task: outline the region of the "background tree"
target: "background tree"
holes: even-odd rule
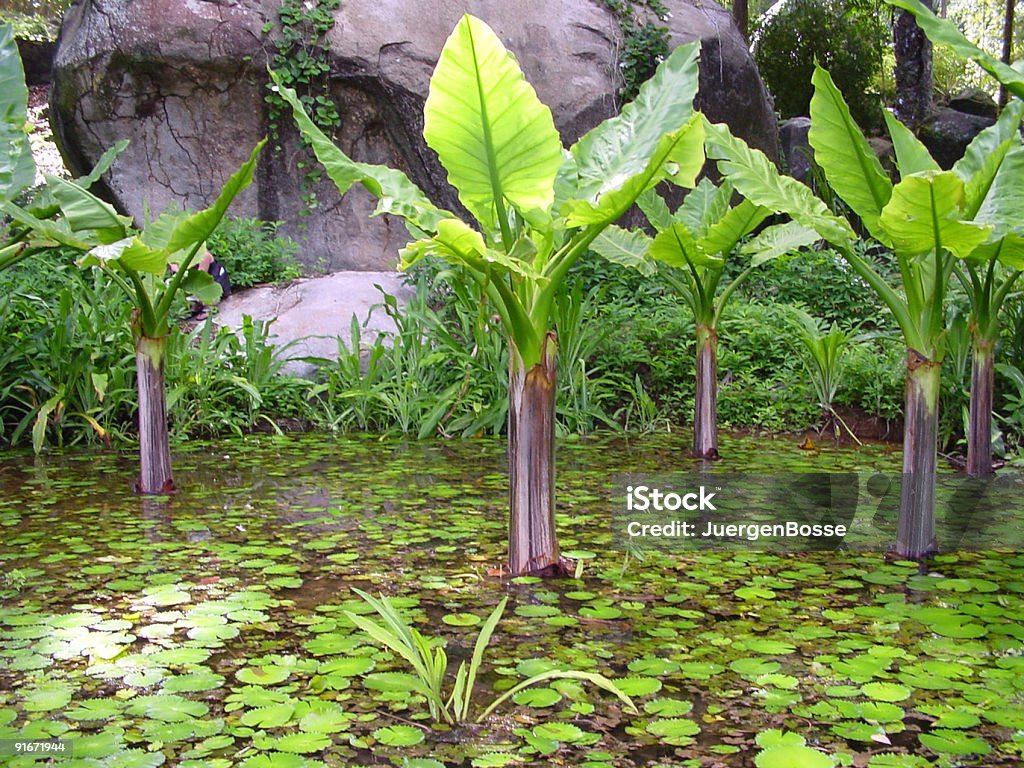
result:
[[[509,344],[509,458],[510,492],[509,567],[513,574],[559,572],[563,569],[554,526],[554,419],[557,341],[552,322],[553,309],[570,268],[610,224],[623,215],[641,194],[665,179],[691,187],[704,162],[702,128],[691,106],[698,85],[697,44],[679,48],[666,58],[632,103],[582,137],[567,153],[562,146],[549,109],[540,102],[515,60],[485,23],[467,14],[446,41],[432,77],[425,109],[424,138],[437,155],[478,229],[433,205],[401,171],[352,161],[311,122],[293,91],[281,88],[305,137],[342,194],[359,182],[380,200],[376,212],[402,216],[415,240],[401,252],[405,268],[430,255],[463,266],[483,288],[501,320]]]

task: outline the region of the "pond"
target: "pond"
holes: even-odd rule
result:
[[[78,766],[503,766],[810,766],[1021,765],[1024,745],[1024,554],[1016,550],[947,551],[922,568],[869,551],[774,553],[749,548],[662,553],[615,546],[610,525],[624,469],[634,474],[696,471],[685,435],[632,440],[608,437],[562,441],[558,449],[559,528],[563,549],[578,560],[577,579],[504,579],[506,492],[503,443],[491,440],[424,442],[303,435],[188,445],[174,457],[179,492],[170,499],[139,499],[128,490],[136,459],[109,453],[5,457],[1,462],[0,739],[60,740],[66,751],[58,764]],[[480,626],[504,596],[510,600],[483,659],[473,712],[530,675],[554,668],[597,672],[615,681],[639,710],[580,680],[546,681],[506,702],[480,724],[433,726],[408,664],[356,629],[346,612],[370,613],[353,588],[384,595],[421,633],[443,639],[453,664],[470,657]],[[882,445],[802,451],[794,439],[724,437],[717,472],[899,472],[899,448]],[[39,754],[10,757],[15,742],[0,741],[11,765],[43,764]]]

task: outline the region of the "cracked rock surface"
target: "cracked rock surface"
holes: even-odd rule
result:
[[[82,174],[118,139],[132,141],[105,179],[110,199],[140,220],[172,203],[195,209],[206,206],[268,128],[265,96],[270,45],[260,29],[277,16],[278,0],[81,0],[66,13],[55,62],[51,114],[57,140],[71,173]],[[597,0],[344,0],[331,33],[331,89],[343,122],[334,139],[353,159],[401,168],[441,206],[459,210],[444,171],[422,141],[422,108],[435,60],[455,23],[466,10],[486,20],[515,54],[542,101],[551,106],[557,127],[567,145],[615,111],[619,82],[615,56],[622,43],[617,23]],[[281,231],[303,242],[302,262],[331,271],[390,269],[408,238],[404,225],[387,217],[367,218],[375,202],[359,187],[340,200],[329,180],[315,190],[320,205],[305,217],[295,156],[300,152],[294,130],[286,124],[278,152],[267,146],[253,185],[233,204],[232,213],[287,222]],[[702,39],[701,88],[697,106],[772,156],[776,154],[775,117],[751,57],[729,14],[711,0],[667,0],[672,45]]]

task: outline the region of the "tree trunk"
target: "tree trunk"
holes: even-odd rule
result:
[[[1015,6],[1016,0],[1006,0],[1005,7],[1004,23],[1002,43],[1002,61],[1007,64],[1011,64],[1013,41],[1013,31]],[[999,105],[1000,109],[1004,108],[1008,102],[1008,91],[1005,85],[1001,85],[999,92]]]
[[[733,17],[736,24],[745,41],[749,42],[749,5],[748,0],[733,0]]]
[[[694,455],[699,458],[710,459],[718,459],[717,412],[717,334],[715,329],[699,322],[696,329],[697,343],[695,410],[694,423]]]
[[[896,89],[895,108],[896,117],[915,130],[931,114],[933,85],[932,64],[932,45],[909,12],[899,10],[893,30],[895,65],[894,72]],[[926,7],[933,8],[932,0],[921,0]]]
[[[993,473],[991,440],[994,379],[994,343],[990,340],[977,337],[974,341],[972,352],[972,365],[970,399],[970,409],[968,433],[967,472],[969,476],[975,477],[988,475]]]
[[[144,494],[159,494],[174,492],[167,425],[164,367],[167,337],[151,338],[140,336],[136,345],[136,359],[139,407],[139,430],[141,474],[136,486],[138,492]]]
[[[927,359],[915,350],[908,348],[902,486],[896,553],[904,559],[921,560],[936,550],[934,506],[937,447],[938,407],[940,388],[941,364]]]
[[[544,342],[540,361],[528,370],[524,370],[514,345],[510,352],[508,446],[510,490],[509,567],[512,575],[560,575],[564,573],[555,530],[554,455],[556,375],[555,360],[556,346],[555,333],[549,332]]]

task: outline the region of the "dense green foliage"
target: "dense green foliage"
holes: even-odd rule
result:
[[[295,257],[299,249],[298,243],[277,232],[283,222],[268,222],[250,218],[227,216],[207,242],[207,248],[227,270],[233,288],[245,288],[261,283],[283,282],[301,276],[301,269]]]
[[[64,12],[71,4],[72,0],[1,0],[0,5],[0,23],[7,23],[11,25],[17,38],[35,41],[56,41],[61,19]]]
[[[768,14],[755,35],[755,56],[760,73],[773,97],[776,108],[783,118],[808,115],[812,93],[811,78],[816,61],[830,71],[841,91],[846,94],[855,117],[862,126],[874,126],[880,123],[881,100],[874,88],[890,33],[876,4],[844,0],[788,0],[775,15]]]

